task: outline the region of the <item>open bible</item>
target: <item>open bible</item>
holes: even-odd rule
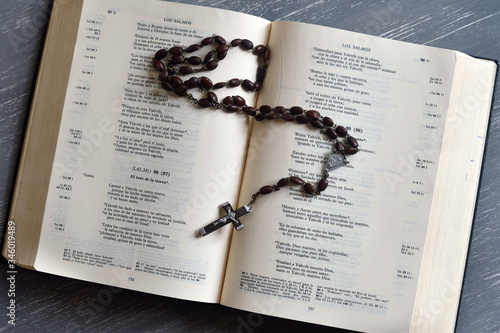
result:
[[[494,61],[477,59],[456,51],[427,47],[303,23],[276,21],[218,9],[155,1],[82,0],[66,2],[55,1],[35,91],[9,218],[15,230],[16,252],[13,257],[5,245],[3,255],[20,266],[59,275],[188,300],[212,302],[259,313],[354,330],[380,332],[451,330],[455,323],[486,134],[496,69]],[[361,145],[358,154],[348,157],[349,165],[330,172],[328,188],[318,196],[306,196],[297,188],[285,187],[269,196],[262,196],[241,219],[246,228],[238,232],[228,225],[201,238],[199,230],[222,215],[221,205],[227,201],[235,210],[247,204],[262,185],[274,184],[282,177],[297,176],[315,183],[321,176],[332,145],[313,127],[280,120],[257,122],[242,112],[230,113],[198,106],[161,88],[151,60],[158,49],[196,44],[212,34],[269,45],[271,52],[265,83],[256,95],[240,88],[221,88],[220,96],[241,95],[249,105],[296,106],[318,111],[346,127]],[[214,72],[203,72],[214,82],[225,82],[233,78],[254,79],[258,65],[252,53],[233,48]],[[443,305],[437,313],[431,305],[438,302]]]

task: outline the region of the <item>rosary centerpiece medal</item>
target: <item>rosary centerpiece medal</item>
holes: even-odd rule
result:
[[[316,186],[296,176],[291,176],[280,179],[275,185],[264,185],[252,196],[252,200],[248,204],[234,210],[229,202],[225,202],[222,207],[226,215],[198,230],[200,235],[205,236],[226,225],[231,223],[237,231],[244,228],[239,218],[249,213],[253,204],[259,196],[272,193],[285,186],[301,186],[305,196],[315,196],[321,194],[328,186],[328,173],[347,164],[346,155],[352,155],[358,153],[358,142],[354,137],[350,136],[346,127],[336,124],[330,117],[322,116],[317,110],[305,110],[299,106],[290,107],[262,105],[258,108],[247,105],[245,99],[239,95],[227,96],[220,101],[216,93],[217,89],[241,87],[248,92],[255,92],[262,89],[270,55],[270,48],[263,44],[255,46],[250,40],[237,38],[228,43],[222,36],[214,35],[203,39],[199,44],[194,44],[187,47],[175,46],[158,50],[153,58],[153,67],[159,71],[159,80],[162,87],[168,91],[185,98],[198,107],[219,109],[229,113],[239,113],[246,116],[253,117],[256,121],[273,120],[280,120],[288,122],[294,122],[299,125],[309,125],[319,130],[333,145],[332,151],[326,162],[322,177],[318,182]],[[257,56],[259,64],[257,71],[256,80],[234,78],[227,81],[213,83],[207,76],[197,76],[198,73],[209,72],[214,70],[218,67],[218,63],[225,59],[231,48],[239,48],[245,52],[251,52]],[[200,90],[206,96],[198,99],[189,92],[192,88]],[[203,57],[190,55],[207,47],[212,47]],[[186,80],[180,77],[195,74]]]

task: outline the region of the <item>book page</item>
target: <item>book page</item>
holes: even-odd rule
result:
[[[245,229],[233,235],[222,301],[226,305],[271,315],[362,331],[380,332],[409,330],[434,189],[454,72],[455,56],[453,52],[377,38],[344,31],[298,23],[273,22],[270,39],[271,56],[267,79],[259,96],[259,104],[290,107],[297,105],[318,111],[348,129],[361,145],[357,155],[347,156],[349,165],[330,172],[328,188],[317,197],[304,196],[301,188],[285,187],[274,193],[258,197],[245,221]],[[298,176],[314,184],[321,178],[332,144],[319,130],[309,125],[274,120],[256,123],[253,127],[240,202],[244,205],[262,185],[274,185],[281,177]]]
[[[152,67],[152,59],[159,48],[199,44],[204,37],[220,34],[229,41],[235,38],[247,38],[256,43],[266,43],[269,27],[268,21],[247,15],[207,8],[153,1],[86,0],[83,7],[46,205],[40,243],[34,267],[38,270],[85,280],[175,297],[211,302],[219,301],[229,239],[230,229],[225,227],[207,239],[199,237],[196,230],[220,217],[220,205],[227,200],[235,204],[237,199],[250,127],[248,117],[242,114],[203,109],[162,89],[157,80],[158,72]],[[234,48],[215,71],[196,75],[210,77],[214,83],[238,77],[254,79],[258,63],[254,54]],[[251,101],[254,97],[237,88],[230,91]],[[207,46],[190,55],[203,56],[214,48]],[[204,97],[195,89],[191,92],[198,98]]]

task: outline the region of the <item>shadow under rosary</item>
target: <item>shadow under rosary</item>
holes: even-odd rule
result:
[[[260,121],[280,119],[289,122],[294,121],[299,124],[308,124],[320,130],[332,144],[331,152],[324,168],[322,177],[315,186],[299,177],[293,176],[282,178],[274,185],[264,185],[252,197],[251,201],[246,205],[234,210],[229,202],[222,203],[222,207],[227,215],[198,230],[200,235],[204,236],[231,222],[237,231],[244,228],[239,218],[250,212],[254,203],[260,195],[267,195],[289,185],[302,186],[304,195],[311,196],[317,196],[328,187],[328,177],[330,172],[347,164],[346,155],[352,155],[358,152],[358,142],[354,137],[350,136],[346,127],[337,124],[329,117],[323,116],[316,110],[305,110],[299,106],[290,107],[262,105],[258,108],[247,105],[245,99],[239,95],[227,96],[220,103],[215,91],[225,87],[240,87],[251,92],[259,91],[263,85],[270,56],[270,47],[262,45],[255,46],[249,39],[234,39],[229,43],[221,36],[215,35],[203,39],[199,44],[194,44],[185,48],[178,46],[158,50],[153,59],[153,65],[159,72],[159,79],[162,87],[166,90],[186,98],[199,107],[220,109],[229,113],[239,112]],[[226,58],[230,49],[236,47],[256,55],[259,63],[257,71],[256,80],[233,78],[226,82],[213,83],[210,78],[203,76],[197,77],[197,73],[216,70],[219,62]],[[213,48],[202,58],[191,54],[209,46]],[[188,92],[192,89],[200,89],[206,97],[198,99]],[[180,76],[195,74],[184,81]]]

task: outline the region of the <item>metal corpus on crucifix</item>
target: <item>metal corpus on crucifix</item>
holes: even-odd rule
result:
[[[222,207],[227,215],[211,223],[204,227],[199,229],[200,234],[203,236],[207,235],[212,232],[216,230],[229,223],[233,223],[234,228],[238,231],[244,228],[243,224],[242,224],[238,218],[250,212],[250,206],[246,205],[234,210],[229,202],[222,203]]]

